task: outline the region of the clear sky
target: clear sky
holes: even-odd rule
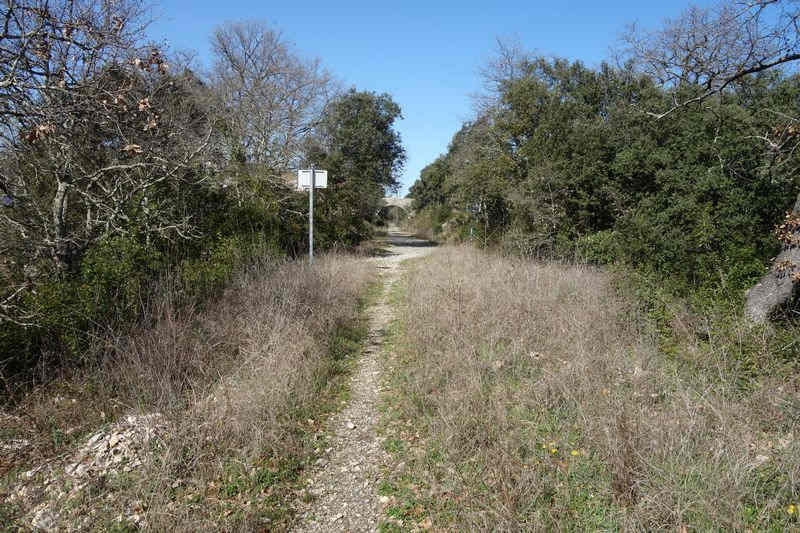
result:
[[[452,136],[471,115],[472,103],[470,96],[481,89],[479,70],[494,53],[497,38],[517,40],[526,50],[582,61],[589,66],[595,66],[605,59],[626,24],[636,21],[648,27],[657,26],[664,18],[677,16],[689,3],[681,1],[601,0],[510,0],[499,2],[416,0],[388,2],[377,1],[315,0],[155,0],[154,12],[157,19],[150,29],[151,37],[160,41],[165,39],[172,49],[196,51],[201,65],[210,63],[209,37],[213,28],[224,21],[262,20],[279,30],[305,57],[317,57],[348,88],[389,93],[402,108],[404,119],[397,124],[408,158],[403,176],[403,195],[419,175],[421,169],[445,151]]]

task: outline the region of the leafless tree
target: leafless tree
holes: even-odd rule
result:
[[[191,222],[161,203],[170,195],[157,195],[158,188],[174,186],[177,181],[202,179],[193,167],[209,136],[209,124],[190,95],[199,83],[190,76],[170,74],[168,62],[157,48],[139,46],[146,19],[136,0],[7,0],[0,12],[0,178],[1,277],[9,280],[0,297],[0,318],[26,324],[35,321],[18,306],[18,297],[45,273],[69,271],[86,248],[104,237],[128,233],[135,218],[138,231],[187,236],[192,230]]]
[[[304,60],[279,33],[264,23],[250,21],[223,24],[214,31],[211,42],[215,60],[212,77],[212,84],[217,97],[224,130],[225,151],[232,162],[258,166],[275,177],[297,164],[305,136],[312,130],[335,87],[330,76],[317,60]]]
[[[483,91],[472,95],[473,106],[476,116],[488,114],[497,106],[505,86],[525,75],[525,64],[531,60],[531,54],[525,51],[519,39],[515,37],[505,39],[497,38],[494,53],[479,70],[479,75],[482,81]]]
[[[638,67],[667,87],[675,89],[688,86],[698,88],[694,95],[682,98],[676,90],[673,105],[666,110],[650,113],[655,117],[662,118],[682,107],[702,101],[722,91],[748,75],[791,63],[800,59],[800,7],[797,0],[743,0],[734,2],[724,1],[708,8],[690,7],[678,18],[666,20],[661,28],[649,32],[633,24],[622,37]]]

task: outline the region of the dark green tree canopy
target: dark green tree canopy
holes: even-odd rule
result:
[[[403,167],[406,157],[399,133],[394,128],[394,122],[402,117],[400,108],[389,95],[351,89],[331,102],[324,113],[317,136],[306,148],[307,161],[329,171],[329,189],[320,192],[321,199],[317,211],[321,215],[320,229],[333,242],[353,244],[367,237],[370,232],[367,222],[374,221],[379,211],[382,199],[387,190],[396,190],[399,185],[399,174]]]
[[[445,180],[449,172],[448,167],[448,159],[444,156],[440,156],[432,163],[423,168],[417,181],[411,186],[408,196],[414,199],[414,210],[422,209],[430,205],[442,205],[445,201]]]
[[[405,151],[402,145],[400,135],[393,127],[395,121],[402,118],[401,109],[388,94],[378,94],[371,92],[360,92],[352,89],[330,104],[325,114],[323,125],[324,144],[326,145],[328,164],[338,170],[336,179],[369,182],[394,191],[399,185],[398,178],[406,159]]]
[[[668,108],[675,98],[686,99],[673,87],[665,87],[631,63],[616,67],[605,64],[594,70],[578,62],[523,55],[513,59],[514,66],[494,73],[490,102],[455,134],[447,152],[424,169],[411,191],[420,209],[439,203],[448,206],[463,235],[484,232],[483,242],[494,242],[518,253],[560,256],[576,253],[599,262],[619,260],[676,279],[683,288],[724,283],[726,289],[741,290],[755,279],[778,248],[770,230],[793,204],[797,189],[797,119],[800,115],[796,76],[788,76],[774,70],[741,77],[726,90],[657,120],[648,110]],[[693,95],[699,89],[686,86],[679,89]]]

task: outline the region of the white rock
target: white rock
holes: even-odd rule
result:
[[[765,463],[770,461],[770,457],[768,456],[762,455],[758,455],[755,457],[754,464],[755,466],[759,466]]]
[[[101,432],[94,434],[87,442],[86,446],[89,447],[93,446],[96,443],[105,435]]]
[[[13,451],[20,450],[30,445],[30,441],[26,439],[13,439],[5,443],[0,443],[0,448]]]
[[[36,512],[31,521],[31,525],[35,528],[51,531],[55,524],[55,517],[53,512],[48,507],[44,507]]]

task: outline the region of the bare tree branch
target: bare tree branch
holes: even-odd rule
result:
[[[321,66],[319,60],[303,60],[283,39],[280,33],[262,23],[254,22],[227,23],[216,29],[211,40],[215,61],[213,72],[213,85],[225,127],[226,152],[230,160],[241,163],[254,164],[274,171],[279,174],[296,165],[302,150],[303,139],[313,128],[330,97],[334,86],[330,75]]]
[[[800,34],[798,30],[800,11],[797,0],[749,0],[734,2],[721,2],[709,8],[690,7],[679,18],[667,20],[659,30],[645,31],[633,24],[623,36],[623,41],[637,66],[672,91],[675,99],[673,105],[664,111],[647,113],[660,120],[683,107],[701,102],[716,94],[723,92],[732,85],[750,75],[793,63],[800,58]],[[679,96],[680,89],[696,88],[696,95]]]
[[[197,183],[206,178],[199,161],[209,145],[212,129],[205,107],[199,103],[202,84],[188,72],[172,74],[169,63],[158,48],[142,45],[142,31],[147,20],[137,0],[7,0],[0,14],[0,158],[0,188],[11,203],[0,207],[0,239],[9,244],[15,256],[0,275],[34,280],[73,268],[85,250],[101,239],[131,233],[133,223],[137,233],[194,238],[197,234],[190,218],[173,206],[173,190],[185,183]],[[19,325],[33,322],[16,302],[31,284],[12,290],[11,285],[0,289],[0,320],[16,320]]]

